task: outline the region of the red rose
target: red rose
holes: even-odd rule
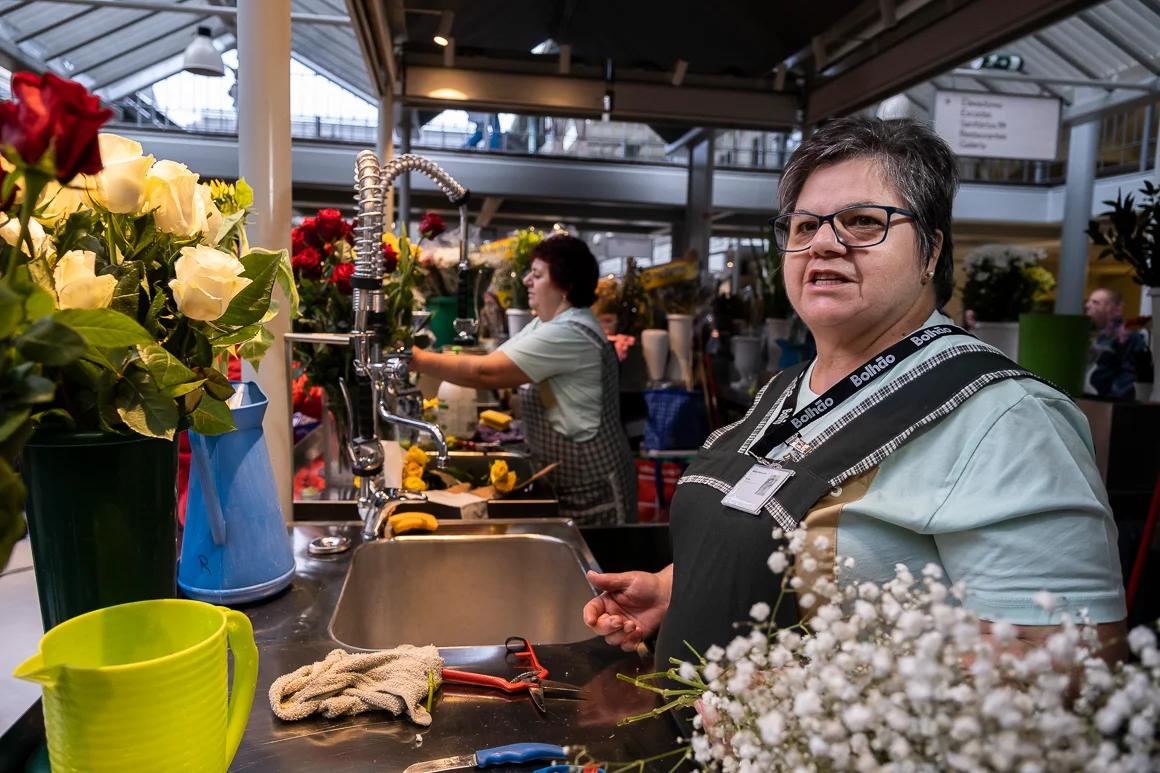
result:
[[[318,238],[325,243],[330,243],[346,239],[351,234],[351,227],[337,209],[321,209],[318,214],[316,220],[316,230]]]
[[[294,271],[304,278],[318,280],[322,278],[322,257],[319,251],[312,247],[307,246],[293,254],[291,260]]]
[[[422,216],[420,223],[419,230],[422,237],[426,239],[434,239],[446,230],[446,226],[442,218],[435,213],[429,211]]]
[[[329,281],[335,284],[341,293],[349,295],[352,291],[350,280],[355,270],[355,266],[353,262],[338,263],[334,268]]]
[[[11,91],[15,101],[0,103],[0,146],[12,149],[26,165],[38,165],[54,174],[61,183],[70,181],[79,173],[94,174],[102,170],[97,131],[114,114],[111,109],[101,108],[99,99],[91,95],[81,84],[47,73],[42,76],[27,72],[18,72],[11,77]]]
[[[397,269],[399,260],[399,256],[395,249],[388,243],[384,242],[382,250],[386,273],[391,273]]]
[[[309,246],[306,235],[300,226],[292,229],[292,241],[291,254],[293,255],[305,249]]]

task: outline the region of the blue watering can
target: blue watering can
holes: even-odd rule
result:
[[[184,534],[177,581],[182,592],[190,598],[217,604],[239,604],[269,597],[289,585],[295,572],[292,547],[279,503],[272,469],[261,425],[269,401],[255,383],[234,384],[242,396],[240,406],[230,408],[237,430],[216,437],[189,432],[192,459]]]

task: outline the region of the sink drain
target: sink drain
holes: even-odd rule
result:
[[[344,536],[338,536],[332,535],[317,538],[311,541],[308,546],[308,554],[315,556],[330,555],[342,553],[348,550],[351,545],[351,540]]]

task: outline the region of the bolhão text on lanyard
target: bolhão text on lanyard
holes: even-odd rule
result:
[[[952,334],[970,335],[960,327],[940,324],[924,328],[909,335],[883,352],[874,356],[848,374],[810,404],[795,411],[791,409],[783,410],[773,421],[766,431],[747,451],[757,462],[722,500],[723,504],[756,514],[794,473],[767,459],[766,455],[773,449],[784,443],[805,445],[800,439],[800,431],[876,381],[932,342]],[[796,394],[804,373],[791,384],[789,394]]]

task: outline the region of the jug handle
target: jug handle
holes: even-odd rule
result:
[[[225,768],[229,766],[235,756],[245,731],[250,716],[258,672],[258,651],[254,640],[251,622],[246,615],[235,610],[220,608],[226,617],[226,630],[229,649],[233,652],[234,662],[233,680],[230,688],[227,713]]]
[[[226,525],[211,463],[207,439],[199,434],[191,431],[189,435],[192,463],[196,467],[201,484],[206,516],[213,541],[217,547],[226,544]]]

